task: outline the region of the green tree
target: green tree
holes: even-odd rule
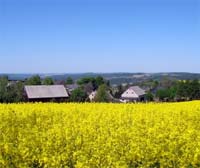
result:
[[[87,98],[87,96],[86,92],[83,92],[85,91],[81,88],[76,88],[78,89],[73,90],[70,96],[70,101],[75,102],[85,102]]]
[[[65,82],[67,85],[74,84],[74,82],[72,78],[71,77],[67,77],[66,82]]]
[[[50,77],[46,77],[42,82],[43,85],[53,85],[54,83],[53,79]]]
[[[8,86],[7,85],[6,90],[4,102],[8,103],[12,103],[16,102],[16,95],[17,97],[16,91],[15,84],[13,84]]]
[[[175,100],[175,99],[177,96],[177,90],[176,86],[174,86],[170,88],[168,92],[169,92],[169,99],[171,100]]]
[[[105,81],[103,77],[101,76],[97,76],[96,78],[92,77],[85,77],[78,80],[77,83],[80,85],[85,85],[89,83],[91,83],[93,87],[93,91],[94,90],[98,89],[99,86],[103,84],[105,84],[109,85],[110,84],[109,81]]]
[[[149,101],[153,101],[154,97],[152,93],[150,92],[151,91],[147,92],[146,96],[146,100]]]
[[[16,83],[15,86],[15,102],[20,102],[24,101],[24,86],[23,82],[20,81]]]
[[[8,77],[0,77],[0,102],[5,103],[9,103],[20,102],[24,101],[24,94],[23,96],[24,91],[24,87],[23,83],[19,81],[17,82],[10,82],[8,81]]]
[[[76,82],[80,85],[82,85],[87,84],[91,82],[92,84],[95,80],[95,78],[91,77],[85,77],[80,79]]]
[[[95,102],[109,102],[110,100],[110,98],[107,90],[107,86],[104,84],[102,85],[100,85],[97,91],[97,93],[94,99]]]
[[[97,87],[99,87],[101,85],[105,84],[104,78],[102,76],[98,76],[95,78]]]
[[[184,100],[192,99],[192,95],[193,89],[191,83],[191,81],[187,80],[188,81],[184,81],[178,82],[177,87],[177,97],[181,99],[186,99]]]
[[[7,91],[8,81],[8,77],[6,76],[2,76],[4,77],[0,77],[0,102],[4,103],[5,102],[7,101]]]
[[[76,82],[81,86],[86,85],[90,83],[92,84],[93,90],[96,90],[98,87],[96,83],[96,79],[93,77],[85,77],[80,79]]]
[[[181,81],[177,83],[177,98],[180,99],[185,98],[187,95],[186,89],[187,90],[185,82]]]
[[[195,79],[196,80],[192,80],[190,84],[191,85],[190,88],[191,88],[190,97],[192,99],[200,99],[200,87],[199,80]]]
[[[171,79],[166,76],[167,77],[163,77],[160,82],[160,86],[164,88],[169,88],[175,85],[176,81]]]
[[[153,81],[152,85],[152,89],[154,89],[158,87],[159,86],[159,82],[156,80],[154,81]]]
[[[23,96],[24,91],[24,87],[23,83],[19,81],[19,82],[9,84],[9,83],[5,86],[3,87],[5,87],[4,91],[3,98],[1,101],[1,102],[8,103],[15,103],[24,101],[24,94]]]
[[[36,76],[33,76],[28,79],[27,78],[26,85],[41,85],[42,81],[41,83],[41,79],[39,75],[34,75]]]
[[[170,93],[169,89],[159,89],[156,93],[156,97],[159,98],[160,101],[164,101],[165,99],[169,99],[170,97]]]
[[[124,90],[122,85],[121,84],[117,86],[117,90],[114,94],[114,97],[117,98],[121,98],[122,93],[123,95]]]

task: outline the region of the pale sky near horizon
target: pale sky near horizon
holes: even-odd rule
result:
[[[200,0],[16,0],[0,0],[0,73],[66,73],[89,72],[196,72],[200,73]]]

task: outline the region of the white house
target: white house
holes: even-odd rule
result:
[[[129,88],[121,95],[121,101],[124,102],[130,102],[135,101],[133,102],[141,101],[145,101],[145,95],[146,95],[145,91],[138,86],[133,86]]]
[[[89,96],[90,101],[94,101],[94,99],[97,93],[97,91],[95,91],[91,92],[91,94]]]

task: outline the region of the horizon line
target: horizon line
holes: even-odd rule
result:
[[[12,72],[0,72],[0,74],[6,74],[19,75],[23,74],[24,75],[36,74],[41,75],[58,75],[73,74],[118,74],[122,73],[133,74],[152,74],[167,73],[185,73],[196,74],[200,74],[200,72],[178,71],[168,71],[152,72],[127,72],[129,71],[125,72],[121,71],[122,72],[118,71],[120,72],[51,72],[53,73],[49,72],[41,72],[43,73],[39,72],[16,72],[18,73]]]

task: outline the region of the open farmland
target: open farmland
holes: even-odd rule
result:
[[[194,102],[154,104],[97,104],[93,103],[77,104],[57,104],[53,103],[2,104],[0,106],[0,167],[39,167],[52,167],[87,168],[110,167],[108,168],[122,167],[126,168],[137,167],[175,167],[184,167],[189,168],[196,167],[200,167],[200,101],[192,101]]]

